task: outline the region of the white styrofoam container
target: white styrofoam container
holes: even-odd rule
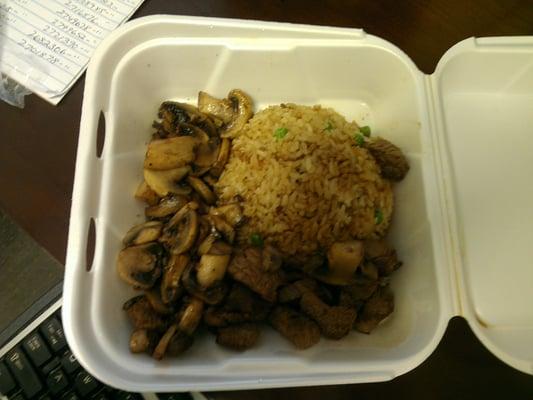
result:
[[[453,47],[442,58],[432,76],[421,73],[407,55],[392,44],[359,30],[250,21],[171,16],[155,16],[132,21],[111,34],[93,55],[87,74],[78,149],[67,255],[63,312],[65,333],[74,354],[88,371],[107,384],[133,391],[217,390],[385,381],[415,368],[435,350],[452,315],[464,316],[482,343],[501,360],[522,371],[533,374],[533,228],[533,192],[530,182],[533,171],[533,37],[467,39]],[[159,103],[168,99],[195,102],[199,89],[221,97],[236,86],[251,94],[258,108],[282,102],[328,105],[402,147],[413,166],[406,179],[396,186],[397,208],[390,236],[405,266],[395,273],[391,283],[397,299],[395,313],[370,336],[354,332],[340,342],[322,339],[318,346],[299,352],[275,332],[267,329],[258,347],[240,354],[217,347],[211,335],[203,334],[183,357],[156,362],[147,356],[130,354],[127,343],[131,328],[120,306],[134,292],[115,275],[115,260],[126,229],[143,219],[142,207],[132,196],[142,176],[142,159]],[[96,248],[91,271],[85,269],[87,234],[91,217],[96,225]],[[101,157],[96,157],[96,133],[100,111],[106,116],[105,143]]]

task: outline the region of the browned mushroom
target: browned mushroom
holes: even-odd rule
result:
[[[217,215],[211,214],[207,216],[212,225],[214,229],[222,235],[228,243],[232,244],[235,239],[235,229],[223,218]]]
[[[158,117],[162,119],[163,129],[168,132],[174,132],[179,124],[184,123],[188,123],[195,124],[201,121],[205,118],[195,106],[189,104],[170,101],[165,101],[160,105]]]
[[[215,208],[214,207],[210,209],[210,214],[222,217],[223,219],[234,227],[240,226],[244,222],[244,217],[241,205],[238,203],[229,203],[231,204],[222,205]]]
[[[146,203],[150,206],[152,206],[158,203],[159,201],[159,196],[155,191],[151,189],[144,179],[138,187],[135,193],[135,198],[145,202]]]
[[[212,96],[205,92],[200,91],[198,95],[198,109],[202,112],[207,114],[212,115],[220,119],[223,123],[227,124],[231,122],[234,117],[234,110],[232,102],[228,98],[223,99],[219,99]]]
[[[231,147],[231,141],[227,138],[223,138],[221,143],[219,149],[216,160],[212,165],[210,170],[210,174],[218,178],[222,173],[227,162],[229,158]]]
[[[160,360],[162,359],[172,338],[177,330],[177,324],[172,324],[167,330],[161,338],[154,350],[152,355],[154,359]]]
[[[221,135],[223,137],[235,137],[253,115],[253,103],[250,97],[246,93],[239,89],[233,89],[228,94],[228,98],[231,102],[235,111],[231,122],[226,124]]]
[[[182,254],[176,255],[172,254],[168,263],[164,269],[160,287],[160,294],[162,302],[166,304],[174,303],[181,296],[183,289],[181,282],[181,278],[185,269],[189,263],[190,259],[188,255]]]
[[[150,354],[152,353],[158,341],[158,337],[157,333],[151,330],[145,329],[135,329],[132,333],[130,337],[129,348],[132,353],[140,353],[147,352]]]
[[[226,272],[231,256],[232,255],[221,255],[205,254],[201,256],[197,269],[197,280],[199,284],[205,288],[210,287],[218,281],[222,280]]]
[[[176,195],[173,195],[162,198],[159,203],[146,208],[145,211],[145,216],[148,218],[164,218],[174,214],[178,211],[187,203],[187,198],[184,196]]]
[[[198,216],[195,210],[197,207],[196,203],[191,202],[183,206],[170,220],[163,230],[163,234],[160,238],[160,241],[168,245],[172,254],[181,254],[189,250],[195,242],[198,231]]]
[[[215,195],[211,190],[200,178],[191,176],[187,177],[187,181],[192,188],[196,191],[205,202],[206,204],[211,205],[215,203],[216,199]]]
[[[188,293],[202,300],[207,304],[212,305],[219,304],[224,298],[228,289],[224,281],[218,281],[207,288],[199,284],[196,275],[196,267],[195,269],[191,262],[185,270],[182,280],[184,286]]]
[[[181,317],[178,323],[178,330],[190,336],[192,335],[198,326],[202,319],[202,315],[204,307],[204,303],[199,298],[191,297],[185,304],[183,309],[181,313]]]
[[[318,279],[329,284],[336,285],[345,285],[349,284],[353,281],[355,273],[361,262],[363,260],[364,252],[363,242],[355,240],[335,243],[329,248],[327,256],[328,260],[328,267],[326,270],[322,269],[318,269],[312,274]]]
[[[177,356],[184,352],[192,346],[194,340],[192,335],[191,337],[185,333],[178,330],[172,337],[169,342],[166,350],[166,354],[170,356]]]
[[[117,270],[120,277],[127,283],[135,287],[142,289],[148,289],[152,287],[161,274],[161,265],[164,249],[159,243],[153,242],[141,245],[128,247],[120,251],[117,261]]]
[[[191,172],[191,166],[184,166],[178,168],[161,171],[148,169],[144,169],[144,178],[148,186],[158,195],[162,197],[166,196],[169,194],[188,195],[192,189],[181,181]]]
[[[169,138],[156,140],[149,143],[144,162],[144,168],[154,170],[166,170],[181,167],[193,162],[196,157],[196,149],[200,143],[197,137],[190,136],[177,136]]]
[[[145,296],[148,301],[154,310],[158,313],[162,315],[168,315],[172,313],[173,309],[165,304],[163,302],[161,295],[161,291],[157,287],[153,287],[152,289],[145,291]]]
[[[131,228],[126,234],[123,240],[124,246],[139,245],[154,241],[158,239],[161,233],[163,226],[162,222],[154,221],[150,221],[137,225]]]

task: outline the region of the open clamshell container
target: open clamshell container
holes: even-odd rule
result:
[[[68,244],[63,311],[65,333],[74,354],[88,371],[107,384],[132,391],[219,390],[384,381],[414,369],[436,349],[451,316],[464,316],[481,342],[500,359],[525,373],[533,373],[533,187],[533,37],[467,38],[446,52],[432,75],[422,74],[408,56],[392,44],[360,30],[248,21],[171,16],[155,16],[132,21],[111,34],[94,53],[87,74],[79,141]],[[391,285],[396,297],[396,312],[370,335],[353,332],[341,341],[322,340],[317,346],[298,352],[276,332],[266,327],[258,347],[240,354],[217,346],[212,335],[203,333],[183,357],[156,362],[147,355],[132,355],[127,347],[131,328],[121,306],[135,291],[119,280],[114,267],[123,236],[130,226],[143,221],[143,206],[132,197],[142,177],[142,162],[159,103],[168,99],[195,103],[199,89],[223,98],[231,88],[241,88],[252,96],[258,109],[283,102],[327,105],[399,145],[408,157],[412,168],[405,180],[396,185],[396,210],[390,237],[405,265],[393,275]],[[95,222],[96,241],[93,264],[86,269],[86,246],[91,219]],[[105,115],[105,142],[100,157],[96,150],[99,114]]]

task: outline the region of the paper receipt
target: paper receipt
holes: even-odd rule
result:
[[[143,0],[0,0],[0,71],[51,103],[55,105],[59,102],[84,71],[93,52],[98,45],[110,32],[129,19],[138,7],[142,4]]]

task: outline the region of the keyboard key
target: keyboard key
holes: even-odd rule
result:
[[[63,355],[61,359],[61,365],[63,369],[66,373],[70,375],[74,373],[76,370],[80,368],[80,364],[70,350],[67,350]]]
[[[70,392],[65,393],[61,398],[61,400],[80,400],[80,397],[74,392],[68,391]]]
[[[7,354],[6,359],[6,363],[8,367],[24,393],[25,396],[31,398],[41,391],[42,385],[36,372],[33,368],[29,361],[20,348],[16,347]]]
[[[192,396],[188,393],[158,393],[157,395],[160,400],[192,400]]]
[[[110,397],[107,396],[105,389],[102,390],[95,394],[89,399],[93,400],[110,400]]]
[[[51,358],[51,354],[48,349],[41,336],[38,332],[32,333],[24,339],[22,345],[24,349],[28,355],[35,365],[40,366],[46,362]]]
[[[49,375],[52,371],[53,370],[60,366],[60,362],[59,358],[55,357],[43,367],[41,369],[42,374],[45,376]]]
[[[100,384],[96,379],[85,371],[80,371],[76,376],[74,383],[76,390],[84,397],[99,388]]]
[[[142,400],[143,398],[140,394],[136,393],[131,393],[127,392],[117,391],[117,392],[113,398],[113,399],[120,400]]]
[[[57,368],[48,375],[46,379],[46,383],[50,392],[54,395],[56,395],[65,389],[68,385],[68,380],[61,368]]]
[[[3,361],[0,361],[0,393],[6,394],[14,390],[16,386],[12,376],[11,375]]]
[[[62,327],[60,323],[57,318],[53,317],[45,321],[40,327],[40,329],[46,340],[54,352],[58,352],[62,350],[67,344],[64,335]]]
[[[20,393],[16,393],[18,394],[14,394],[14,395],[9,397],[9,400],[25,400],[25,397]]]

